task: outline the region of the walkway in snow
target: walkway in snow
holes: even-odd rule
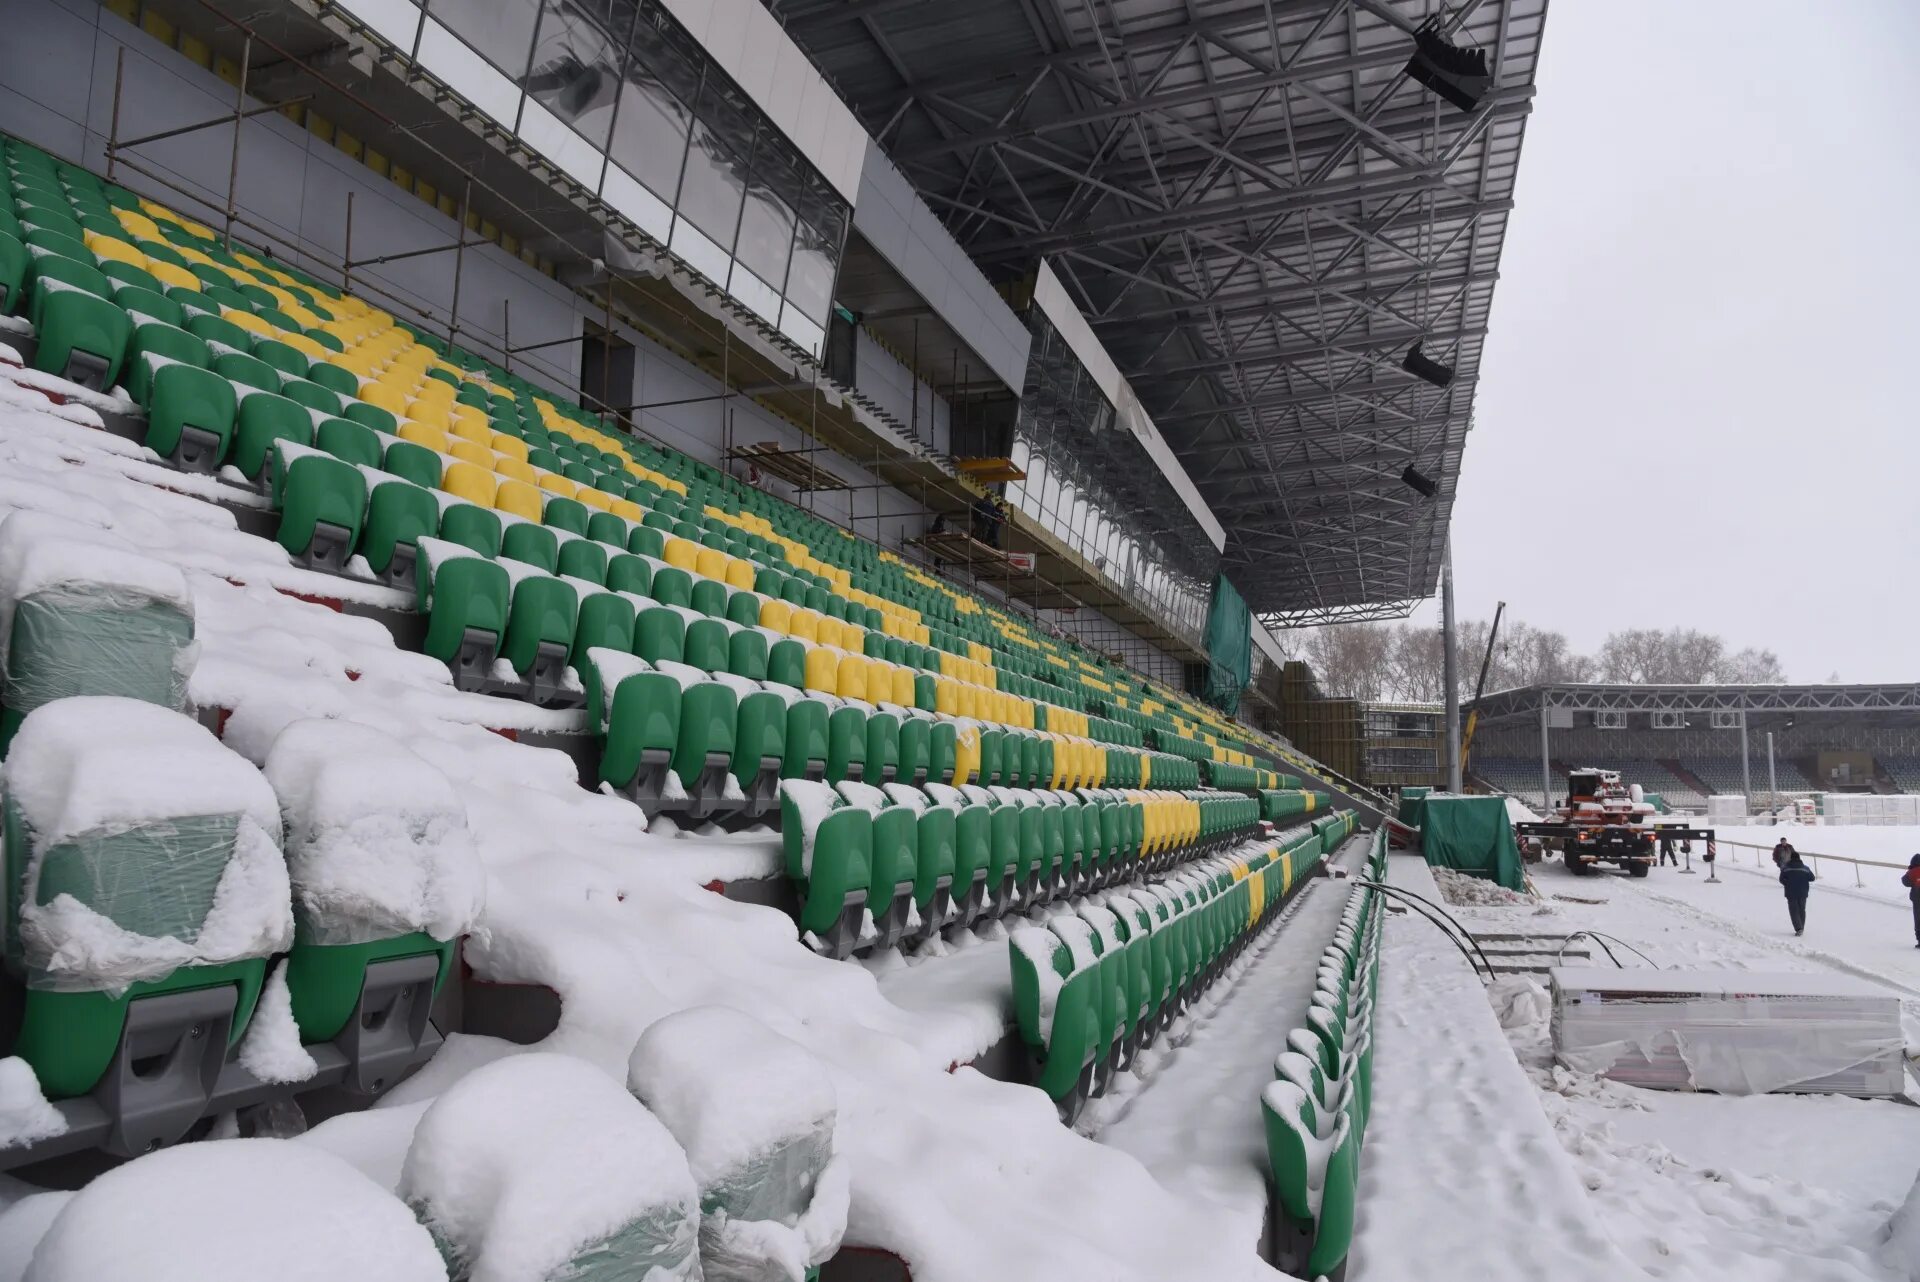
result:
[[[1148,1066],[1149,1080],[1133,1094],[1099,1102],[1097,1139],[1139,1159],[1166,1189],[1231,1215],[1240,1241],[1256,1249],[1261,1244],[1268,1206],[1267,1156],[1259,1102],[1290,1028],[1304,1021],[1321,951],[1332,937],[1352,887],[1345,880],[1314,878],[1286,908],[1284,921],[1270,931],[1216,1006],[1196,1017],[1185,1037]],[[1337,866],[1357,870],[1371,844],[1371,835],[1357,834],[1336,857]]]
[[[1392,913],[1386,925],[1374,1035],[1373,1104],[1360,1165],[1359,1220],[1347,1277],[1353,1282],[1392,1282],[1417,1277],[1506,1282],[1552,1278],[1559,1282],[1617,1282],[1640,1274],[1613,1245],[1488,1003],[1486,989],[1454,946],[1422,918]],[[1394,854],[1389,861],[1389,884],[1438,900],[1431,872],[1417,856]]]

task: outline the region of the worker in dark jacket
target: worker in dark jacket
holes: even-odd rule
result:
[[[1794,849],[1788,841],[1783,837],[1776,844],[1771,853],[1773,861],[1777,868],[1784,867],[1790,858],[1794,857],[1795,853]]]
[[[1902,883],[1907,887],[1912,907],[1916,940],[1915,948],[1920,948],[1920,853],[1911,857],[1909,866],[1902,877]]]
[[[1798,854],[1790,851],[1779,873],[1779,880],[1783,887],[1787,902],[1790,919],[1796,936],[1802,935],[1805,927],[1806,901],[1812,884],[1816,878],[1812,870],[1805,865]]]

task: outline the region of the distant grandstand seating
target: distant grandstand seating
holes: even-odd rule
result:
[[[1744,774],[1740,758],[1688,758],[1681,761],[1682,766],[1697,776],[1718,794],[1740,794],[1765,795],[1768,790],[1768,774],[1766,761],[1764,755],[1752,760]],[[1775,770],[1779,792],[1782,796],[1807,794],[1818,790],[1791,762],[1776,759]]]
[[[1920,758],[1912,757],[1882,756],[1877,760],[1902,793],[1920,793]]]
[[[1545,808],[1541,790],[1541,770],[1539,759],[1484,757],[1474,756],[1471,762],[1471,773],[1500,791],[1514,797],[1527,806],[1537,809]],[[1556,774],[1554,802],[1564,799],[1564,778]]]

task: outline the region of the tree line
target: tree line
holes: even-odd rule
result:
[[[1781,684],[1787,679],[1775,652],[1753,647],[1734,649],[1721,637],[1691,629],[1627,629],[1611,633],[1593,655],[1577,653],[1564,634],[1504,617],[1486,679],[1487,692],[1547,683],[1590,682],[1650,684]],[[1384,702],[1441,702],[1444,688],[1444,651],[1441,629],[1405,623],[1385,624],[1354,623],[1291,631],[1277,638],[1288,655],[1309,663],[1324,694]],[[1475,619],[1459,625],[1457,684],[1461,700],[1471,699],[1487,644],[1489,622]]]

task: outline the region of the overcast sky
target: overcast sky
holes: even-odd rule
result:
[[[1502,598],[1515,618],[1564,631],[1584,651],[1618,627],[1686,625],[1777,651],[1791,680],[1920,680],[1920,273],[1920,4],[1913,0],[1839,0],[1815,6],[1732,0],[1551,0],[1535,101],[1525,141],[1453,522],[1457,602],[1464,618],[1487,617]],[[1437,622],[1437,600],[1415,617]]]

